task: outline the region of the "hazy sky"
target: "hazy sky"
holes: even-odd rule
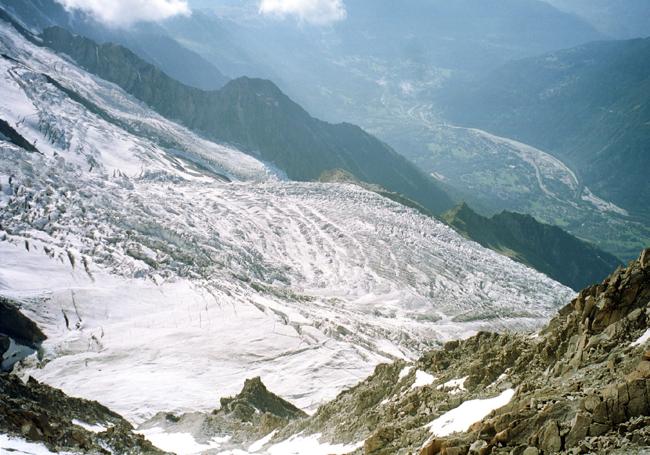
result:
[[[342,0],[261,0],[259,10],[261,14],[273,15],[281,17],[294,16],[300,21],[316,24],[325,24],[341,20],[346,17],[346,11]]]
[[[101,22],[113,26],[127,26],[139,21],[159,21],[173,16],[190,14],[190,9],[186,0],[112,0],[108,1],[102,0],[56,0],[70,10],[75,9],[85,11]]]
[[[120,27],[127,26],[140,21],[160,21],[178,15],[185,15],[190,14],[189,0],[56,0],[70,10],[76,9],[84,11],[107,25]],[[283,18],[291,17],[301,22],[322,25],[338,21],[346,18],[346,12],[343,0],[253,0],[258,3],[259,13],[270,17]],[[220,0],[214,0],[216,6]],[[209,3],[204,0],[202,4]]]

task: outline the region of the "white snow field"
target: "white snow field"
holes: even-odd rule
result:
[[[284,182],[270,167],[232,148],[214,144],[161,117],[114,86],[84,72],[69,61],[31,43],[0,20],[0,71],[0,116],[41,151],[31,153],[0,138],[0,294],[17,299],[47,334],[45,363],[37,365],[34,358],[26,367],[31,375],[74,396],[98,400],[137,424],[159,411],[211,410],[218,407],[220,397],[238,393],[245,379],[259,375],[269,389],[309,411],[369,374],[377,363],[397,358],[413,358],[435,343],[466,336],[483,329],[534,330],[574,293],[543,275],[466,240],[439,222],[353,185]]]

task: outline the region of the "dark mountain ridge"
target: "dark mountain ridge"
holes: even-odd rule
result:
[[[622,264],[617,258],[575,237],[558,227],[538,222],[533,216],[504,211],[489,218],[479,215],[464,203],[442,215],[443,220],[464,236],[479,243],[483,246],[499,252],[542,272],[577,291],[590,284],[602,280],[611,270]]]
[[[42,37],[44,44],[56,51],[66,54],[88,71],[114,83],[164,116],[181,123],[215,141],[232,144],[282,169],[290,179],[306,181],[315,180],[325,171],[339,168],[348,171],[361,180],[378,184],[389,190],[406,195],[435,213],[440,213],[452,206],[451,199],[432,179],[387,145],[358,127],[349,123],[331,124],[314,118],[285,95],[270,81],[243,77],[229,82],[221,90],[205,91],[181,84],[122,46],[111,44],[99,45],[89,39],[74,35],[62,28],[53,27],[44,30]]]

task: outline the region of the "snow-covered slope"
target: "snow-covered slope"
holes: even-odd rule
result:
[[[439,222],[353,185],[284,182],[268,166],[234,149],[208,142],[150,111],[112,85],[91,76],[64,59],[25,40],[8,25],[0,22],[0,116],[41,152],[29,152],[0,137],[0,293],[20,300],[49,337],[45,365],[31,365],[30,374],[71,394],[99,400],[137,422],[158,411],[203,410],[217,407],[219,397],[238,392],[245,378],[258,375],[274,391],[308,410],[369,373],[376,363],[395,357],[412,357],[435,342],[466,336],[480,329],[534,329],[573,294],[570,290],[538,273],[464,239]]]

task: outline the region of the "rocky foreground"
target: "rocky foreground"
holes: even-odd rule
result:
[[[80,453],[105,454],[121,454],[162,453],[140,435],[133,432],[131,424],[123,418],[97,402],[70,397],[58,390],[28,377],[25,381],[15,374],[10,373],[17,361],[38,350],[45,336],[32,320],[22,314],[17,303],[0,296],[0,353],[3,361],[0,373],[0,434],[42,445],[55,452],[62,451]]]
[[[378,366],[370,377],[321,407],[315,415],[310,416],[268,391],[259,378],[248,380],[239,396],[222,399],[221,408],[209,414],[192,413],[179,416],[162,413],[140,428],[192,434],[198,443],[219,438],[227,442],[216,451],[255,447],[255,454],[295,435],[320,435],[320,441],[353,448],[354,455],[413,454],[428,455],[501,454],[534,455],[556,453],[650,453],[650,345],[650,248],[625,268],[619,268],[601,283],[582,290],[538,335],[480,333],[466,340],[447,343],[442,349],[430,351],[414,363],[398,362]],[[16,375],[0,374],[0,432],[44,443],[49,449],[93,453],[157,453],[157,449],[135,432],[128,422],[99,404],[65,396],[62,392],[31,380],[23,383]]]
[[[0,374],[0,433],[32,442],[42,444],[54,452],[62,451],[78,453],[105,454],[158,454],[162,452],[149,443],[144,437],[133,432],[131,424],[117,414],[96,402],[69,397],[59,390],[40,383],[30,378],[24,384],[18,376],[11,374]]]
[[[650,446],[650,349],[645,343],[650,323],[650,248],[625,268],[619,268],[601,283],[585,289],[569,304],[537,335],[479,333],[468,340],[448,342],[443,349],[428,352],[413,365],[402,364],[380,365],[368,379],[324,406],[314,416],[290,425],[284,429],[284,436],[300,431],[321,433],[333,440],[356,441],[365,440],[364,447],[356,452],[369,455],[419,453],[423,455],[490,454],[494,453],[530,455],[556,453],[647,453]],[[510,402],[472,425],[464,432],[445,435],[444,426],[437,418],[469,400],[491,398],[513,389],[514,394]],[[428,384],[415,387],[418,375],[429,379]]]

